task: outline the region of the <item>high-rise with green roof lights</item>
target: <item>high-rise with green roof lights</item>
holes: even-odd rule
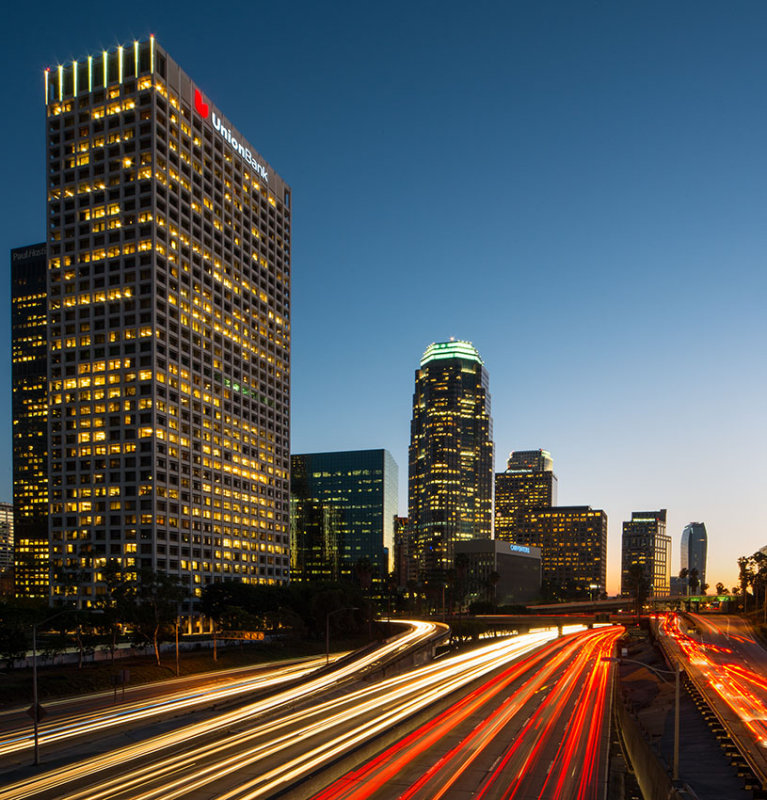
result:
[[[415,375],[409,456],[409,514],[413,535],[412,557],[422,578],[437,579],[453,566],[455,542],[492,537],[493,446],[488,373],[476,348],[469,341],[452,341],[431,344],[425,351]]]

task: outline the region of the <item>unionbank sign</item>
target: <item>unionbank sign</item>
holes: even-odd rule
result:
[[[241,156],[246,163],[266,181],[269,179],[268,171],[264,166],[257,162],[251,151],[240,142],[232,135],[232,131],[224,126],[221,120],[214,111],[211,111],[209,104],[204,101],[202,93],[198,89],[194,89],[194,101],[195,109],[200,116],[206,119],[210,116],[213,127],[235,152]]]

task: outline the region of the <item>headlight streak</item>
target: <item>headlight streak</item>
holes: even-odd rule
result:
[[[576,661],[589,662],[591,669],[589,687],[598,689],[603,675],[605,682],[609,667],[598,660],[599,655],[611,652],[615,640],[623,630],[613,628],[607,633],[588,633],[574,640],[559,640],[502,672],[438,716],[388,748],[365,765],[343,776],[314,796],[311,800],[365,800],[383,789],[411,763],[420,758],[441,739],[450,734],[469,716],[477,713],[502,690],[543,661],[543,665],[456,745],[435,763],[414,783],[398,796],[399,800],[436,800],[446,797],[458,779],[476,760],[509,722],[547,683],[555,672],[563,668],[576,654]],[[594,732],[590,731],[587,752],[598,759],[600,749],[594,746],[593,739],[598,742],[601,728]],[[573,665],[557,685],[570,685],[569,673],[577,671]],[[541,717],[528,720],[527,729],[538,729]],[[589,697],[587,703],[582,703],[585,713],[591,714],[593,698]],[[574,734],[573,742],[583,735],[584,720]],[[601,642],[590,647],[583,639],[598,638]],[[388,785],[386,797],[392,797],[392,787]],[[540,732],[551,735],[550,727],[546,727]],[[584,700],[586,689],[582,690],[580,700]],[[516,740],[522,742],[521,733]]]
[[[364,697],[371,696],[369,708],[384,707],[386,712],[380,726],[390,724],[412,713],[423,705],[496,667],[516,650],[521,652],[556,636],[556,631],[534,637],[515,637],[471,653],[438,662],[352,694],[253,728],[212,743],[187,748],[184,753],[169,756],[145,767],[137,767],[127,776],[99,779],[97,772],[109,767],[120,765],[156,749],[174,746],[200,735],[199,724],[99,757],[50,773],[36,780],[23,782],[0,793],[0,798],[21,798],[87,775],[97,785],[65,796],[59,789],[58,798],[106,798],[126,796],[132,799],[159,797],[183,797],[195,789],[221,779],[223,769],[232,773],[319,733],[326,732],[330,708],[339,708],[334,722],[349,724]],[[361,726],[362,733],[347,732],[282,766],[279,775],[261,776],[261,781],[268,779],[275,784],[283,783],[287,766],[291,771],[311,769],[326,758],[375,733],[379,726],[368,722]],[[239,721],[247,722],[246,714],[230,714],[216,717],[217,729]],[[270,788],[246,786],[236,790],[243,797],[258,797]],[[170,785],[151,789],[156,780],[185,769]],[[273,736],[280,730],[303,721],[301,730],[287,730],[276,744]],[[262,714],[264,703],[249,706],[252,715],[256,706]],[[271,737],[267,743],[255,744],[255,738]],[[376,701],[372,696],[377,690],[382,696]],[[236,746],[236,756],[231,756],[231,748]],[[352,710],[342,709],[346,701]],[[430,682],[435,686],[425,691]],[[317,720],[307,724],[313,716]],[[420,694],[422,699],[412,697]]]
[[[300,686],[193,725],[101,755],[93,757],[77,764],[69,765],[41,776],[23,781],[0,790],[0,799],[14,800],[29,796],[87,776],[94,772],[128,763],[151,754],[159,749],[190,743],[192,739],[247,720],[283,704],[296,701],[313,693],[329,687],[370,665],[383,656],[397,652],[402,648],[427,640],[437,629],[437,624],[418,621],[401,620],[410,627],[406,632],[387,640],[383,646],[350,663],[318,677]],[[147,774],[157,775],[157,765],[146,770]],[[116,785],[124,784],[124,780],[117,780]],[[132,773],[134,784],[136,771]]]
[[[683,655],[699,672],[701,678],[707,685],[736,715],[758,745],[763,748],[767,747],[767,682],[762,674],[751,670],[746,664],[737,662],[724,656],[734,656],[731,651],[711,643],[703,644],[681,630],[677,615],[662,621],[661,631],[674,641]],[[754,642],[748,637],[730,634],[729,639],[751,646]],[[712,633],[723,633],[696,615],[696,624],[706,624]]]
[[[595,664],[602,654],[612,652],[615,640],[623,630],[619,628],[592,634],[579,652],[574,663],[559,680],[521,730],[503,757],[475,795],[476,800],[484,796],[501,781],[508,786],[500,794],[495,790],[494,795],[509,800],[522,791],[522,779],[533,772],[532,765],[540,759],[546,738],[556,736],[555,724],[558,718],[565,718],[569,700],[575,688],[572,679],[589,670],[589,678],[601,670]],[[585,799],[594,783],[593,776],[581,781],[576,793],[566,790],[566,783],[573,778],[573,766],[592,774],[598,767],[598,763],[581,763],[576,756],[577,743],[583,738],[583,728],[586,723],[585,713],[591,713],[591,697],[586,695],[589,686],[595,688],[593,681],[587,680],[579,695],[578,709],[583,708],[584,713],[578,713],[567,722],[563,738],[546,779],[547,784],[556,776],[557,784],[553,794],[548,794],[545,785],[538,797],[543,798],[552,797]],[[590,759],[598,758],[598,750],[592,743],[599,740],[604,719],[604,704],[601,704],[601,716],[593,715],[592,725],[596,730],[590,733],[591,745],[584,755]],[[513,778],[508,777],[514,760]],[[603,670],[606,679],[607,670]]]
[[[187,692],[154,702],[134,701],[122,705],[117,709],[106,710],[101,709],[58,720],[41,727],[39,741],[42,745],[92,733],[120,725],[131,724],[163,714],[178,712],[204,703],[211,704],[309,675],[325,663],[326,658],[322,657],[300,665],[293,665],[273,670],[265,670],[258,676],[224,686],[195,689],[191,694]],[[33,746],[33,737],[26,725],[23,733],[11,732],[0,739],[0,756],[28,749]]]

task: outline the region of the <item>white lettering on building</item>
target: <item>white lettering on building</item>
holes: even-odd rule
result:
[[[268,183],[269,178],[268,171],[264,166],[257,162],[250,150],[246,147],[233,136],[231,130],[225,127],[219,118],[213,110],[211,113],[213,127],[242,158],[248,164]]]

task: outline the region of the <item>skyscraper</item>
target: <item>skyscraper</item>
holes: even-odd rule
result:
[[[291,577],[297,580],[356,580],[378,582],[385,580],[389,571],[389,557],[394,545],[394,521],[398,504],[397,494],[398,474],[397,466],[388,450],[369,450],[300,454],[292,455],[291,516]]]
[[[47,209],[50,546],[53,597],[71,593],[84,606],[105,590],[100,571],[108,559],[118,559],[126,570],[148,568],[177,575],[191,592],[216,579],[239,578],[247,582],[283,582],[288,580],[290,299],[291,190],[191,79],[152,38],[45,72]]]
[[[605,591],[606,583],[607,548],[607,515],[603,510],[593,509],[589,506],[558,506],[547,508],[536,508],[524,514],[521,525],[515,534],[516,544],[541,548],[542,588],[544,596],[553,599],[569,599],[588,598]]]
[[[671,537],[666,534],[666,508],[657,511],[632,512],[631,521],[623,521],[622,545],[621,595],[633,597],[639,569],[642,571],[648,596],[667,596],[670,591]]]
[[[48,361],[47,316],[48,311],[46,243],[11,250],[12,350],[12,402],[13,430],[12,438],[14,525],[14,572],[15,592],[20,597],[41,599],[49,597],[48,480]]]
[[[413,555],[421,574],[425,577],[442,575],[453,566],[455,542],[478,538],[490,538],[492,531],[493,447],[488,374],[478,353],[470,342],[452,341],[431,344],[426,350],[415,375],[409,456],[409,515],[413,532]]]
[[[706,581],[707,543],[707,532],[704,522],[690,522],[683,530],[681,541],[681,568],[690,571],[694,569],[697,571],[699,589]]]
[[[555,506],[557,501],[557,478],[553,471],[553,464],[550,453],[544,450],[515,451],[510,454],[506,472],[495,474],[495,538],[509,542],[516,542],[515,535],[524,528],[524,517],[535,508],[543,508]]]

